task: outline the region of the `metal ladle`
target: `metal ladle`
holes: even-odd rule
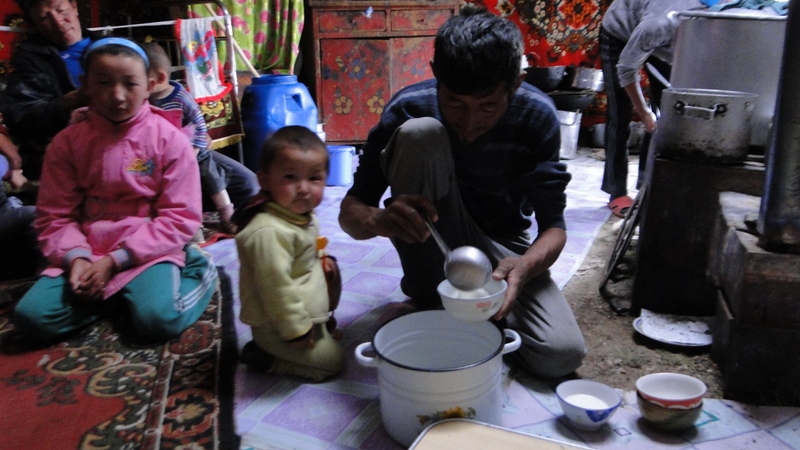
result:
[[[425,222],[432,235],[445,257],[444,270],[447,280],[456,288],[462,290],[473,290],[479,288],[487,283],[491,274],[492,270],[491,262],[484,252],[477,248],[472,246],[461,246],[451,251],[428,217],[425,217]]]

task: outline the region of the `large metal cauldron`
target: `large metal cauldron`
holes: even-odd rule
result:
[[[658,155],[677,159],[696,160],[720,163],[734,163],[743,161],[749,153],[752,117],[757,103],[758,95],[744,92],[701,89],[681,89],[669,88],[662,92],[662,113],[653,139]]]
[[[751,145],[764,148],[769,146],[786,30],[786,17],[753,10],[738,12],[687,11],[679,14],[681,20],[675,42],[674,60],[670,80],[673,88],[698,88],[750,92],[760,95],[755,113],[750,141]]]
[[[360,344],[355,350],[356,359],[361,365],[378,368],[382,423],[390,436],[407,448],[428,425],[448,418],[466,418],[497,425],[501,419],[503,398],[502,375],[502,355],[518,349],[521,343],[520,335],[509,328],[501,332],[492,322],[468,323],[456,318],[445,310],[412,313],[395,319],[383,325],[374,336],[373,341]],[[376,356],[366,356],[374,351]]]

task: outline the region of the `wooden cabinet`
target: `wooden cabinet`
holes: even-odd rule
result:
[[[307,0],[303,47],[304,60],[300,80],[307,84],[317,104],[328,142],[358,144],[364,142],[370,129],[376,124],[385,105],[394,94],[405,86],[432,77],[429,63],[433,55],[433,41],[438,28],[458,11],[458,0],[381,0],[377,1],[357,0]]]

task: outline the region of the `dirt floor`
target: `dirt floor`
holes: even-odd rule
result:
[[[707,398],[723,398],[721,373],[716,365],[710,358],[710,347],[675,347],[652,340],[635,332],[632,326],[633,317],[625,313],[618,314],[612,309],[610,301],[600,294],[599,288],[606,275],[606,268],[613,252],[621,224],[619,219],[612,217],[602,228],[589,253],[577,272],[564,288],[564,293],[571,305],[586,339],[588,354],[577,373],[579,377],[598,381],[622,390],[635,390],[635,380],[645,374],[660,372],[676,372],[694,376],[704,381],[708,387]],[[622,306],[630,306],[633,281],[632,274],[624,275],[635,263],[636,235],[615,272],[616,282],[610,280],[606,286],[617,310]]]

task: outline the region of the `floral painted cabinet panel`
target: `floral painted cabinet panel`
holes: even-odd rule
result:
[[[433,41],[437,30],[448,18],[457,14],[458,0],[379,0],[375,1],[309,0],[310,16],[311,43],[306,41],[305,51],[315,57],[308,62],[301,77],[314,95],[328,142],[358,144],[364,142],[370,129],[376,124],[385,105],[396,92],[408,85],[432,77],[429,64],[433,54]]]
[[[392,70],[391,75],[392,87],[392,96],[407,85],[433,77],[430,67],[430,61],[432,60],[434,51],[434,37],[418,37],[416,38],[393,39],[391,42],[391,51],[390,55],[392,59],[390,66]]]
[[[321,97],[317,100],[328,141],[359,140],[376,122],[391,91],[389,75],[389,39],[332,39],[321,42],[321,68],[322,72]]]
[[[365,140],[368,132],[377,122],[384,106],[395,92],[408,85],[431,77],[429,62],[433,54],[433,37],[395,39],[334,39],[321,41],[321,91],[321,95],[317,100],[328,141],[360,142]]]

